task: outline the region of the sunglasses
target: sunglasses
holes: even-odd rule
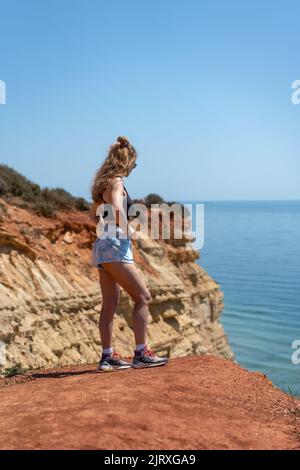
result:
[[[138,163],[134,163],[132,166],[132,169],[136,168],[137,164]]]

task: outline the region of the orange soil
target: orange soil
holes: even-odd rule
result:
[[[130,369],[108,373],[97,372],[94,365],[74,366],[35,372],[26,376],[0,381],[0,449],[208,449],[300,449],[300,400],[294,401],[287,395],[273,386],[263,374],[250,372],[231,362],[214,356],[191,356],[171,359],[167,365],[148,369]]]

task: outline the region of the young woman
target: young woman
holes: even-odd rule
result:
[[[93,246],[93,265],[98,268],[102,295],[102,306],[99,325],[102,347],[102,355],[99,365],[99,370],[108,371],[129,368],[129,367],[140,368],[158,366],[168,363],[168,358],[159,357],[149,350],[146,343],[147,320],[149,313],[148,306],[151,300],[151,295],[134,264],[132,253],[132,244],[131,237],[134,231],[128,220],[128,210],[133,203],[125,188],[123,178],[128,176],[136,165],[137,153],[126,137],[118,137],[116,143],[111,146],[104,162],[96,174],[92,187],[92,195],[93,203],[91,211],[91,217],[97,224],[97,239]],[[113,351],[112,342],[113,320],[120,293],[120,286],[125,289],[134,301],[133,318],[133,326],[135,341],[135,348],[132,363],[123,360],[119,354]],[[112,231],[112,221],[106,217],[113,214],[113,229]],[[101,204],[107,204],[100,208]],[[107,208],[112,210],[103,211]]]

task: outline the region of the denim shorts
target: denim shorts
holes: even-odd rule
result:
[[[132,242],[129,237],[123,237],[118,235],[122,230],[117,227],[116,236],[108,236],[105,238],[97,238],[93,245],[92,250],[92,265],[96,267],[100,270],[104,270],[103,264],[111,262],[133,263]]]

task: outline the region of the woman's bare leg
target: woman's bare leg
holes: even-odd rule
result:
[[[99,326],[102,348],[108,348],[112,346],[113,322],[114,314],[118,304],[120,291],[119,285],[117,283],[113,278],[108,271],[99,270],[100,283],[102,294],[102,306],[100,315]]]
[[[103,265],[112,278],[131,296],[135,304],[133,311],[133,327],[136,345],[146,343],[147,325],[147,321],[149,313],[149,309],[148,306],[152,299],[151,295],[137,269],[133,264],[117,262],[105,263]]]

